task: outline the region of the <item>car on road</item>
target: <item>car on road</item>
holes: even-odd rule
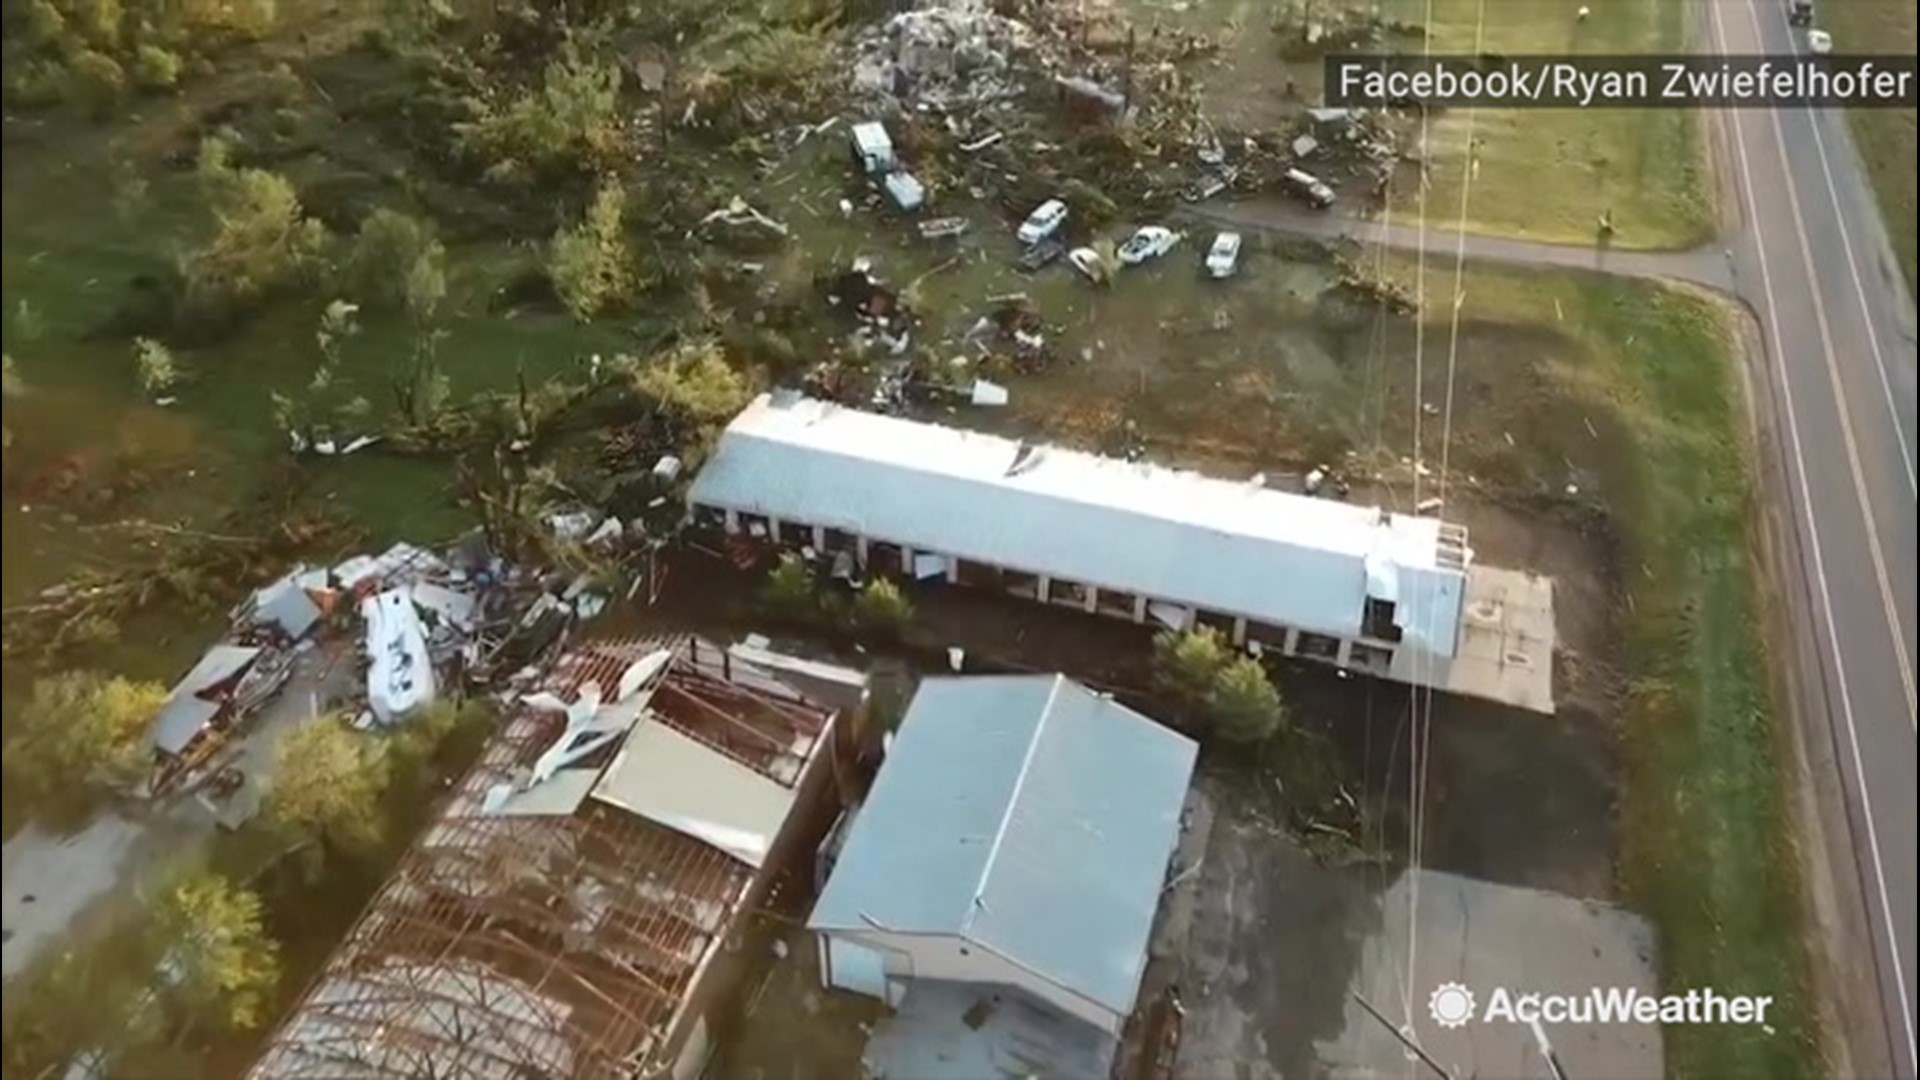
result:
[[[1116,256],[1122,265],[1135,266],[1165,254],[1179,242],[1180,235],[1172,230],[1161,226],[1147,226],[1137,229],[1119,248]]]
[[[1068,206],[1058,198],[1045,201],[1030,214],[1017,230],[1017,238],[1022,244],[1034,245],[1052,236],[1060,230],[1068,215]]]
[[[1304,200],[1317,209],[1326,209],[1334,204],[1336,196],[1332,188],[1322,180],[1302,170],[1296,168],[1287,170],[1284,176],[1286,183],[1296,196]]]
[[[1832,50],[1832,40],[1829,33],[1818,29],[1812,29],[1807,32],[1807,48],[1810,53],[1817,56],[1829,55]]]
[[[1790,27],[1811,26],[1813,19],[1813,5],[1812,0],[1787,0],[1788,20]]]
[[[1240,232],[1223,231],[1217,234],[1207,252],[1204,261],[1204,266],[1208,276],[1215,279],[1222,279],[1233,276],[1236,272],[1243,241]]]

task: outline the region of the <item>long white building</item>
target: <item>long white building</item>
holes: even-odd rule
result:
[[[1142,623],[1215,626],[1239,644],[1330,663],[1374,675],[1551,713],[1552,587],[1547,579],[1475,565],[1462,526],[1191,473],[854,410],[795,395],[763,395],[732,421],[688,495],[696,522],[824,551],[853,551],[870,573],[938,578]]]

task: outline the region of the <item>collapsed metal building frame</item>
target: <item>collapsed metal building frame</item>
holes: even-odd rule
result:
[[[274,1035],[250,1075],[261,1080],[361,1080],[368,1077],[586,1078],[664,1075],[688,996],[731,931],[758,876],[769,874],[710,844],[590,796],[590,787],[622,750],[619,740],[569,764],[578,784],[527,782],[532,764],[569,730],[562,715],[523,706],[503,725]],[[697,639],[680,637],[586,644],[559,660],[544,687],[572,701],[591,683],[609,692],[641,660],[668,649],[672,657],[646,694],[645,715],[791,791],[822,742],[833,716],[760,670],[733,661],[724,649]],[[502,811],[498,795],[508,785],[540,801],[512,812]]]

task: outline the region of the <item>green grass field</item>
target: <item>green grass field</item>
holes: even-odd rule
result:
[[[1885,223],[1910,290],[1920,278],[1916,252],[1916,160],[1916,110],[1881,110],[1856,110],[1849,115],[1854,137],[1877,193]],[[1887,0],[1827,0],[1822,19],[1833,34],[1837,51],[1860,54],[1914,50],[1917,24],[1916,7]]]
[[[1565,243],[1594,242],[1598,215],[1610,209],[1615,223],[1614,246],[1644,249],[1679,249],[1706,242],[1714,226],[1710,178],[1697,120],[1689,110],[1484,110],[1436,113],[1428,130],[1429,181],[1425,209],[1428,221],[1451,227],[1462,218],[1461,193],[1471,180],[1465,219],[1470,230]],[[1675,0],[1643,0],[1622,4],[1596,4],[1591,19],[1576,21],[1577,3],[1498,3],[1486,0],[1390,0],[1386,7],[1402,20],[1432,23],[1434,54],[1577,55],[1685,52],[1686,9]],[[1398,215],[1420,212],[1419,194],[1411,181],[1401,183],[1394,211]]]
[[[1468,275],[1464,317],[1515,323],[1555,322],[1585,347],[1585,359],[1548,361],[1556,393],[1590,410],[1602,438],[1605,499],[1626,541],[1622,662],[1628,679],[1622,718],[1622,883],[1627,904],[1652,918],[1660,931],[1662,979],[1668,991],[1712,987],[1722,993],[1771,994],[1777,1003],[1771,1029],[1726,1025],[1673,1026],[1665,1032],[1668,1077],[1798,1079],[1817,1075],[1816,1039],[1804,971],[1803,930],[1782,733],[1771,709],[1749,526],[1752,485],[1727,325],[1713,301],[1665,288],[1577,275],[1482,272]]]

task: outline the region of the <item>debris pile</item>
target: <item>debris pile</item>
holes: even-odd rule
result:
[[[856,92],[890,100],[902,105],[922,105],[938,109],[977,108],[1018,94],[1017,64],[1036,45],[1036,36],[1027,24],[998,14],[981,0],[952,0],[917,10],[903,12],[865,32],[857,42],[853,81]]]

